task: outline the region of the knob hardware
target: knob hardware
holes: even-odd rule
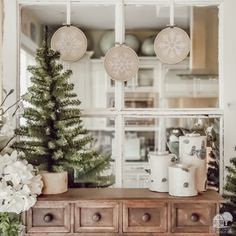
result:
[[[200,218],[198,214],[197,213],[193,213],[190,218],[191,221],[194,222],[195,222],[199,221],[199,217]]]
[[[144,222],[148,222],[151,218],[151,215],[149,213],[145,213],[142,217],[142,219]]]
[[[44,222],[48,223],[52,221],[53,219],[53,215],[49,213],[45,215],[43,219],[44,219]]]
[[[101,220],[101,215],[99,213],[95,213],[92,217],[92,220],[95,222],[97,222]]]

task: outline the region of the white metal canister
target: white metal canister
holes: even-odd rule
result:
[[[196,189],[195,179],[195,175],[196,167],[194,166],[185,165],[181,164],[172,164],[174,165],[170,165],[168,169],[169,169],[169,194],[173,196],[196,196],[198,193]]]
[[[190,165],[194,165],[197,167],[196,172],[196,181],[197,189],[200,193],[201,192],[206,190],[207,172],[207,164],[206,159],[207,155],[206,146],[206,136],[200,136],[200,134],[194,133],[192,134],[188,134],[185,136],[180,136],[179,139],[179,153],[180,161],[184,164]]]
[[[148,188],[152,191],[163,192],[168,192],[168,167],[171,163],[172,160],[175,156],[167,151],[163,152],[150,152],[149,155],[150,175],[151,182],[150,183],[150,188]]]

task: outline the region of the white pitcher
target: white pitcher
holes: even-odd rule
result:
[[[150,183],[150,188],[148,188],[152,191],[163,192],[168,192],[168,167],[172,162],[173,159],[175,159],[175,155],[173,154],[169,154],[168,150],[163,152],[150,152],[149,155],[150,175],[151,182]]]

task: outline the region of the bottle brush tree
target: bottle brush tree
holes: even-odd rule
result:
[[[226,168],[228,172],[226,179],[226,182],[225,189],[228,193],[225,196],[228,200],[224,205],[221,211],[228,212],[230,212],[233,218],[233,221],[231,222],[230,229],[228,235],[236,235],[236,157],[235,157],[230,160],[230,165],[226,167]]]
[[[90,149],[92,138],[83,127],[83,123],[81,117],[81,112],[79,108],[80,102],[75,92],[73,92],[74,85],[68,81],[72,71],[68,70],[64,71],[62,65],[58,61],[60,57],[60,53],[52,50],[48,47],[45,39],[42,45],[37,51],[36,58],[36,66],[29,66],[28,70],[32,73],[31,81],[32,85],[28,89],[27,94],[22,98],[28,104],[25,109],[23,115],[25,125],[20,126],[15,132],[19,137],[18,141],[14,143],[13,147],[22,153],[22,157],[35,166],[38,166],[39,169],[51,172],[60,172],[66,170],[69,174],[69,186],[72,187],[75,175],[80,180],[95,181],[99,184],[107,184],[112,179],[111,176],[102,175],[104,171],[109,165],[110,161],[110,157],[101,155]]]

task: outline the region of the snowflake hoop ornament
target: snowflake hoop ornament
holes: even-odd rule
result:
[[[176,27],[168,27],[159,32],[154,42],[154,50],[156,54],[156,55],[163,63],[172,64],[176,64],[184,60],[187,56],[190,50],[190,39],[188,35],[185,31],[180,28]]]
[[[64,61],[68,61],[73,62],[79,60],[85,53],[87,49],[87,39],[83,32],[78,28],[73,26],[64,26],[60,28],[53,34],[51,41],[51,48],[55,51],[59,51],[61,55],[61,59]]]
[[[28,164],[27,161],[18,159],[17,153],[15,150],[11,155],[5,154],[4,156],[0,156],[0,212],[6,212],[19,214],[24,211],[26,211],[36,203],[37,195],[41,194],[43,184],[40,175],[35,175],[35,173],[32,165]]]
[[[137,55],[134,50],[129,47],[122,45],[111,48],[106,54],[104,63],[106,71],[111,78],[115,80],[124,81],[126,81],[130,79],[134,76],[135,76],[138,71],[139,67],[139,60]]]

